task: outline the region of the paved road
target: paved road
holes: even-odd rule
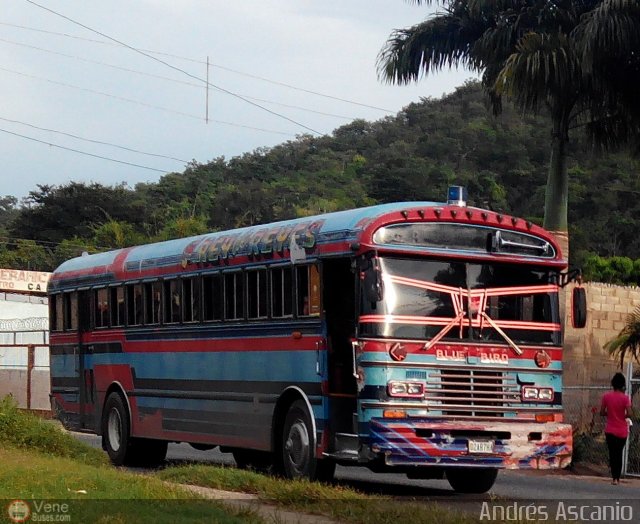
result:
[[[622,499],[640,501],[640,479],[626,479],[621,486],[612,486],[608,478],[594,477],[585,477],[559,473],[542,472],[502,471],[490,493],[479,497],[480,500],[494,501],[498,499],[507,500],[529,499],[534,500],[579,499],[585,503],[592,501],[608,501]],[[350,486],[366,493],[423,500],[461,501],[470,499],[478,500],[478,496],[470,497],[454,493],[445,480],[411,480],[401,474],[380,474],[374,473],[365,468],[347,467],[338,466],[336,473],[336,479],[338,483]],[[170,444],[167,458],[171,463],[178,464],[188,462],[194,462],[235,465],[232,454],[221,453],[217,450],[199,451],[186,444]],[[92,435],[73,433],[76,437],[95,447],[100,447],[99,437]]]

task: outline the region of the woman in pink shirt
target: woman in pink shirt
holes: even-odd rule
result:
[[[626,381],[625,376],[621,373],[616,373],[612,378],[611,383],[613,390],[605,393],[602,398],[600,414],[606,417],[605,435],[609,453],[609,460],[612,478],[612,484],[617,485],[620,481],[622,466],[622,457],[623,451],[629,432],[629,426],[626,418],[631,418],[632,414],[630,399],[625,393],[625,387]]]

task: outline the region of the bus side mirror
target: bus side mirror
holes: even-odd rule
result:
[[[587,317],[586,289],[582,287],[575,287],[572,291],[572,299],[571,303],[572,313],[572,326],[575,328],[585,328]]]
[[[383,296],[383,285],[381,272],[376,259],[373,259],[370,267],[365,270],[363,282],[363,289],[366,299],[373,304],[374,304],[382,300]]]

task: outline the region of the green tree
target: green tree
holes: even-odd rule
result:
[[[566,232],[568,228],[568,147],[570,129],[584,127],[593,143],[606,147],[616,147],[638,137],[640,128],[640,99],[633,93],[640,77],[640,3],[636,0],[562,0],[551,2],[536,0],[413,0],[418,4],[440,4],[444,9],[411,28],[395,30],[378,56],[379,73],[390,83],[405,84],[447,67],[464,66],[482,75],[482,84],[489,95],[494,111],[500,112],[503,96],[513,100],[523,112],[534,113],[544,109],[551,117],[552,139],[544,209],[544,226],[553,231]]]
[[[112,219],[110,219],[105,222],[97,226],[93,227],[94,234],[93,239],[94,244],[102,251],[110,249],[123,248],[142,243],[148,240],[144,238],[134,230],[134,226],[129,223]]]
[[[31,270],[36,271],[49,271],[52,267],[52,256],[49,250],[32,240],[24,240],[20,239],[14,244],[12,249],[3,248],[0,252],[0,267],[15,269]]]
[[[207,225],[205,217],[199,216],[189,217],[177,218],[167,223],[156,240],[167,240],[199,235],[209,232],[210,230]]]

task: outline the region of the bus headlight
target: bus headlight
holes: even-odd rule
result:
[[[526,386],[522,386],[521,397],[523,401],[528,401],[549,402],[553,401],[554,396],[554,392],[553,388],[544,387]]]
[[[424,395],[424,384],[420,382],[410,382],[392,381],[387,384],[388,395],[392,397],[417,398],[422,398]]]

